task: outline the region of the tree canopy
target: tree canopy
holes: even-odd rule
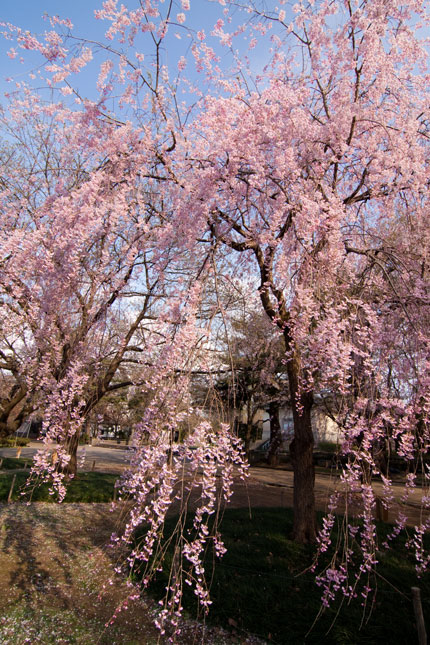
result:
[[[178,534],[178,547],[190,566],[188,574],[205,609],[209,603],[200,557],[208,539],[222,552],[218,534],[208,535],[208,518],[215,512],[217,467],[223,470],[222,497],[230,498],[234,463],[245,472],[237,441],[226,424],[211,425],[201,410],[201,421],[172,458],[172,432],[191,411],[190,378],[192,371],[213,366],[214,339],[229,311],[216,284],[220,281],[247,285],[282,338],[294,424],[293,442],[295,538],[303,542],[317,539],[311,418],[315,394],[328,393],[347,459],[341,482],[347,495],[362,495],[359,523],[348,517],[346,532],[359,546],[363,579],[376,567],[373,476],[383,477],[385,506],[393,503],[391,480],[374,455],[389,441],[409,465],[405,495],[417,481],[417,468],[422,470],[423,504],[427,508],[430,391],[429,334],[429,125],[428,10],[419,0],[314,0],[297,4],[222,0],[207,5],[218,15],[214,24],[204,24],[191,0],[144,0],[122,4],[107,0],[94,16],[107,24],[104,41],[76,35],[69,21],[54,16],[43,36],[6,24],[3,32],[13,43],[9,56],[28,55],[38,72],[11,90],[1,112],[3,144],[0,153],[1,308],[0,365],[4,379],[0,411],[0,432],[7,433],[32,412],[42,410],[48,439],[60,441],[59,466],[49,463],[49,451],[41,451],[33,467],[62,491],[85,418],[106,393],[133,385],[146,395],[148,404],[135,430],[130,469],[120,485],[134,503],[123,539],[128,541],[139,523],[152,523],[144,545],[133,557],[153,564],[154,544],[186,462],[203,499],[195,518],[196,537],[192,540]],[[351,598],[357,591],[345,575],[352,552],[346,548],[338,561],[321,576],[326,601],[336,590]],[[421,543],[429,528],[428,513],[414,532],[419,569],[429,563]],[[169,588],[164,617],[181,611],[179,575]],[[91,98],[79,91],[77,79],[98,61]],[[337,500],[333,498],[332,511],[318,535],[319,549],[327,548]],[[406,523],[400,508],[395,533]]]

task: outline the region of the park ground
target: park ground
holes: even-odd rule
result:
[[[120,612],[114,624],[107,629],[106,625],[129,592],[124,582],[112,573],[115,563],[108,545],[110,536],[120,522],[120,510],[112,511],[110,504],[81,504],[13,503],[0,505],[0,642],[5,645],[65,643],[112,645],[143,645],[157,642],[158,634],[152,623],[155,609],[154,602],[143,598],[126,611]],[[291,507],[293,487],[292,474],[287,469],[251,468],[248,484],[237,483],[232,501],[232,507]],[[234,636],[218,628],[208,628],[191,620],[184,622],[180,643],[262,643],[252,636]],[[123,469],[125,450],[93,447],[87,450],[84,469],[116,473]],[[330,492],[337,480],[328,472],[319,472],[316,478],[316,495],[318,509],[325,510]],[[419,510],[417,500],[411,499],[409,511],[419,519]],[[0,456],[15,456],[16,450],[7,449],[0,451]],[[23,450],[21,457],[30,456],[34,446]],[[115,584],[108,583],[114,577]]]
[[[291,467],[286,466],[272,468],[262,465],[250,467],[250,475],[246,484],[237,483],[231,505],[237,508],[250,506],[259,507],[293,507],[293,473]],[[78,456],[81,463],[81,470],[111,473],[119,475],[123,472],[127,459],[128,449],[123,445],[118,445],[114,442],[109,446],[105,442],[100,445],[80,447],[78,451]],[[338,471],[317,467],[315,481],[316,509],[322,511],[326,511],[330,494],[339,488],[339,482]],[[418,486],[410,494],[406,504],[407,514],[410,524],[414,525],[421,521],[421,502],[422,492]],[[41,442],[32,442],[26,447],[22,448],[17,455],[17,448],[0,448],[0,457],[12,457],[19,456],[30,464],[32,457],[41,446]],[[393,476],[393,492],[396,499],[400,500],[404,492],[404,484],[403,477],[399,476],[397,481]],[[372,485],[377,495],[382,494],[382,482],[374,481]],[[386,516],[384,521],[394,521],[395,515],[395,509]]]

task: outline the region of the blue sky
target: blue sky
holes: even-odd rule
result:
[[[74,25],[74,34],[96,40],[102,40],[109,23],[94,19],[94,10],[102,7],[102,0],[3,0],[1,8],[0,22],[9,22],[33,33],[40,34],[51,29],[49,22],[43,19],[43,13],[70,18]],[[0,103],[4,92],[13,90],[15,81],[30,81],[28,74],[42,63],[42,58],[28,52],[24,52],[25,63],[19,63],[20,50],[17,58],[12,60],[7,56],[7,52],[13,44],[0,37]],[[186,27],[195,31],[204,28],[208,36],[216,20],[222,16],[223,7],[215,0],[191,0],[191,11],[187,13]],[[181,55],[189,56],[190,39],[185,28],[171,26],[164,53],[171,71],[176,69],[176,63]],[[81,94],[88,98],[95,98],[94,87],[99,65],[103,57],[99,56],[97,63],[90,64],[86,72],[72,81],[78,83]],[[249,53],[254,70],[258,72],[266,61],[267,42],[265,48],[259,50],[258,47]],[[137,6],[137,0],[122,0],[123,3],[132,8]],[[185,73],[195,81],[196,77],[190,65]],[[180,0],[175,0],[176,7],[173,13],[182,12]],[[224,57],[223,62],[228,60],[228,54],[218,46],[217,50]],[[6,78],[14,78],[14,83],[6,82]],[[211,38],[210,45],[215,46],[215,39]],[[274,6],[278,3],[274,0],[268,4]],[[160,6],[167,7],[167,2]],[[226,31],[232,28],[226,26]]]
[[[33,33],[40,34],[51,29],[49,22],[43,18],[43,14],[58,15],[63,18],[70,18],[74,26],[73,34],[96,40],[104,40],[104,33],[109,26],[108,22],[94,19],[94,10],[102,7],[102,0],[16,0],[11,2],[3,0],[0,15],[0,22],[9,22]],[[2,38],[0,42],[1,65],[0,70],[0,92],[10,91],[11,85],[4,80],[13,77],[14,81],[29,80],[28,73],[43,60],[27,52],[18,51],[20,56],[23,52],[25,63],[20,63],[17,56],[13,61],[6,55],[13,43]],[[188,12],[186,25],[191,27],[204,25],[209,32],[216,19],[220,16],[220,6],[216,3],[208,3],[203,0],[193,0],[192,5],[192,11]],[[169,49],[167,53],[168,59],[176,61],[182,53],[186,54],[189,42],[185,30],[179,27],[169,31],[178,33],[182,38],[169,37],[168,44]],[[134,0],[123,0],[124,4],[132,8],[138,4]],[[177,0],[177,9],[174,13],[181,12],[180,1]],[[90,76],[87,82],[94,81],[94,75]],[[113,46],[121,47],[114,41]],[[97,73],[93,67],[93,74]]]
[[[0,15],[1,22],[10,23],[36,34],[41,34],[51,29],[49,22],[43,18],[44,13],[71,19],[75,27],[77,33],[95,38],[102,38],[104,31],[104,25],[94,19],[94,7],[89,0],[3,0]],[[29,72],[40,64],[41,59],[24,52],[25,63],[20,63],[18,59],[12,60],[6,55],[13,43],[2,38],[0,44],[1,65],[0,70],[0,91],[1,95],[6,91],[10,91],[14,85],[4,80],[12,77],[15,81],[29,81]]]

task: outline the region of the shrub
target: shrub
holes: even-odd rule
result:
[[[7,438],[0,438],[0,447],[22,447],[26,446],[30,443],[30,439],[29,438],[21,437],[9,437]]]
[[[337,452],[339,447],[337,443],[325,440],[323,440],[318,443],[317,449],[323,452],[328,452],[333,454]]]

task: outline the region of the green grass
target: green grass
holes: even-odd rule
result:
[[[226,510],[221,529],[228,551],[222,560],[216,562],[211,585],[212,606],[207,622],[235,630],[240,638],[242,632],[254,633],[267,641],[282,644],[372,644],[382,642],[397,644],[417,642],[410,588],[415,585],[420,587],[426,623],[430,625],[430,575],[417,582],[411,554],[404,547],[406,537],[402,536],[393,550],[381,553],[377,594],[370,616],[368,610],[363,624],[363,608],[359,599],[348,605],[336,605],[325,611],[307,635],[319,611],[321,592],[314,582],[314,575],[306,570],[312,562],[313,548],[298,545],[289,539],[292,529],[292,512],[287,509],[253,509],[251,518],[246,509]],[[111,502],[116,476],[112,474],[89,472],[80,474],[69,484],[65,502]],[[6,502],[14,473],[0,474],[0,500]],[[45,484],[33,491],[33,501],[54,501]],[[24,471],[17,472],[13,500],[22,499],[19,492],[29,474]],[[167,578],[161,573],[151,589],[155,597],[160,598],[163,594]],[[192,593],[187,595],[185,602],[189,614],[195,617],[197,610],[195,598]],[[3,469],[23,467],[25,460],[3,459]],[[208,554],[206,568],[210,578],[212,569],[212,555]],[[381,535],[391,530],[389,525],[381,524],[378,529]]]
[[[232,628],[240,635],[242,631],[250,632],[270,642],[297,645],[302,643],[323,644],[339,644],[412,643],[417,642],[410,588],[415,585],[421,588],[425,618],[430,625],[430,581],[428,576],[417,582],[412,557],[404,548],[404,538],[395,550],[381,554],[377,594],[370,616],[368,608],[364,625],[361,597],[349,605],[337,606],[325,611],[306,637],[320,609],[321,590],[315,584],[313,574],[305,571],[312,561],[312,548],[298,545],[289,539],[292,527],[292,512],[285,509],[254,509],[251,520],[247,510],[227,510],[221,528],[228,551],[222,560],[216,564],[211,587],[212,606],[208,618],[209,622]],[[155,596],[161,597],[167,580],[162,573],[152,588]],[[196,601],[190,593],[186,598],[186,606],[191,615],[196,615]],[[206,567],[210,574],[212,556],[208,556]],[[385,524],[380,531],[388,530]]]
[[[63,502],[78,503],[76,502],[90,503],[111,502],[113,497],[114,487],[117,476],[113,474],[93,472],[88,472],[84,473],[80,473],[68,484],[66,496]],[[45,483],[34,489],[31,497],[32,501],[55,502],[56,498],[49,494],[49,486]],[[11,473],[0,474],[0,501],[6,501],[8,497],[14,475]],[[24,500],[19,491],[24,490],[24,485],[29,474],[23,471],[15,473],[16,477],[12,501]]]
[[[0,470],[10,470],[23,468],[30,467],[32,463],[31,457],[26,459],[22,458],[0,457],[1,465]]]

